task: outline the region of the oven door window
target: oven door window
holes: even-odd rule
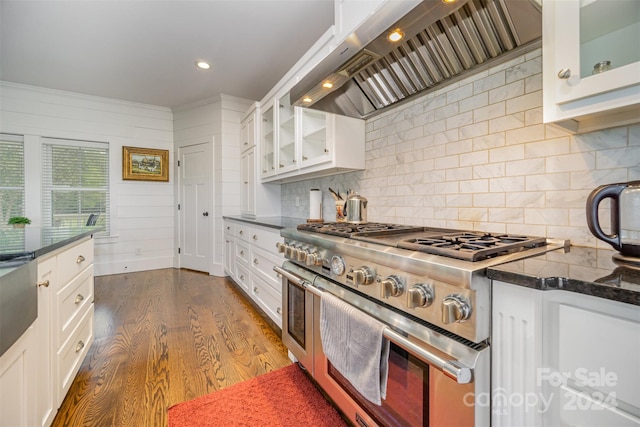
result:
[[[305,343],[305,290],[288,281],[287,284],[288,290],[287,313],[287,334],[294,339],[302,348],[306,348]]]
[[[382,400],[382,406],[375,405],[361,396],[341,374],[328,362],[328,373],[379,425],[390,426],[428,426],[429,378],[429,367],[412,356],[402,349],[392,343],[389,358],[389,370],[386,399]]]

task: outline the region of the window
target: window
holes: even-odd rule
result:
[[[25,187],[24,164],[24,145],[22,136],[5,134],[0,134],[0,157],[1,161],[0,174],[0,225],[5,226],[11,217],[25,215]],[[7,229],[0,232],[2,236],[2,245],[0,251],[5,252],[24,250],[24,233]]]
[[[70,227],[85,226],[91,215],[99,215],[96,224],[105,227],[108,235],[109,227],[109,147],[107,143],[50,139],[43,139],[43,185],[42,189],[43,225],[57,227]]]

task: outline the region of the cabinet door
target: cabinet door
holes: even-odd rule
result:
[[[35,329],[32,324],[25,332],[0,358],[0,426],[30,426],[37,425],[35,400],[36,386],[36,379],[35,360],[36,350]]]
[[[242,179],[241,198],[241,213],[256,216],[255,205],[255,193],[256,189],[255,168],[255,150],[252,148],[242,154],[241,163],[241,175]]]
[[[274,146],[275,148],[274,129],[274,113],[273,106],[271,106],[262,113],[261,118],[262,122],[261,125],[261,160],[260,164],[261,170],[261,177],[266,177],[274,175],[276,173],[275,164],[275,153]]]
[[[224,261],[224,270],[230,277],[235,278],[235,242],[231,235],[225,232]]]
[[[56,256],[43,260],[39,260],[37,276],[38,285],[38,319],[35,326],[38,351],[36,356],[37,390],[36,394],[37,416],[38,426],[48,426],[52,422],[61,399],[56,393],[57,387],[54,383],[55,368],[54,363],[55,347],[54,320],[52,302],[59,286],[57,281],[56,266]]]
[[[278,119],[278,164],[277,173],[283,173],[297,168],[296,139],[296,120],[295,109],[290,102],[288,93],[278,99],[278,111],[277,115]]]
[[[255,146],[255,121],[253,113],[243,121],[241,125],[241,151],[243,152]]]
[[[301,160],[300,167],[305,167],[329,161],[331,160],[329,143],[330,141],[328,127],[327,113],[320,111],[296,107],[300,117]]]
[[[543,64],[545,68],[545,121],[575,117],[638,103],[638,86],[640,82],[640,49],[636,46],[640,36],[640,3],[636,0],[621,0],[617,1],[603,0],[582,1],[578,0],[546,0],[543,5],[544,23]],[[551,106],[547,97],[553,97]]]

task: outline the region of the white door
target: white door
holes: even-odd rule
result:
[[[195,145],[183,147],[179,149],[180,197],[180,263],[181,267],[200,271],[209,272],[211,264],[211,223],[213,219],[213,212],[210,212],[209,193],[213,160],[211,156],[211,144],[204,143]]]

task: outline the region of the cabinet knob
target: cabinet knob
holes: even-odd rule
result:
[[[308,157],[306,156],[302,156],[302,160],[304,161],[308,160]]]
[[[277,307],[276,312],[281,315],[282,313],[281,307]]]
[[[242,249],[240,252],[240,255],[244,255],[244,251]]]
[[[559,71],[557,74],[558,78],[563,79],[568,79],[571,75],[571,70],[568,68],[564,68],[560,70]]]
[[[253,240],[256,241],[258,240],[258,238],[256,234],[255,233],[252,237]]]
[[[279,164],[280,169],[281,168],[284,168],[284,165],[283,164]]]
[[[253,263],[256,265],[260,264],[259,263],[258,259],[256,258],[254,258]]]
[[[240,276],[240,280],[244,280],[244,275],[241,274]]]
[[[80,264],[81,263],[85,261],[85,257],[81,255],[78,255],[77,260],[76,258],[76,263]]]
[[[75,351],[77,353],[81,351],[84,348],[85,344],[81,339],[77,344]]]
[[[241,235],[245,234],[244,233],[243,230],[240,230],[239,233]]]
[[[78,294],[76,297],[75,302],[75,304],[79,304],[80,302],[84,300],[84,296],[82,294]]]
[[[267,171],[265,170],[261,171],[264,173],[267,173]]]
[[[254,287],[253,289],[254,293],[259,293],[259,291],[257,287]]]
[[[45,281],[37,282],[37,286],[40,287],[49,287],[50,283],[49,280],[43,280]]]

